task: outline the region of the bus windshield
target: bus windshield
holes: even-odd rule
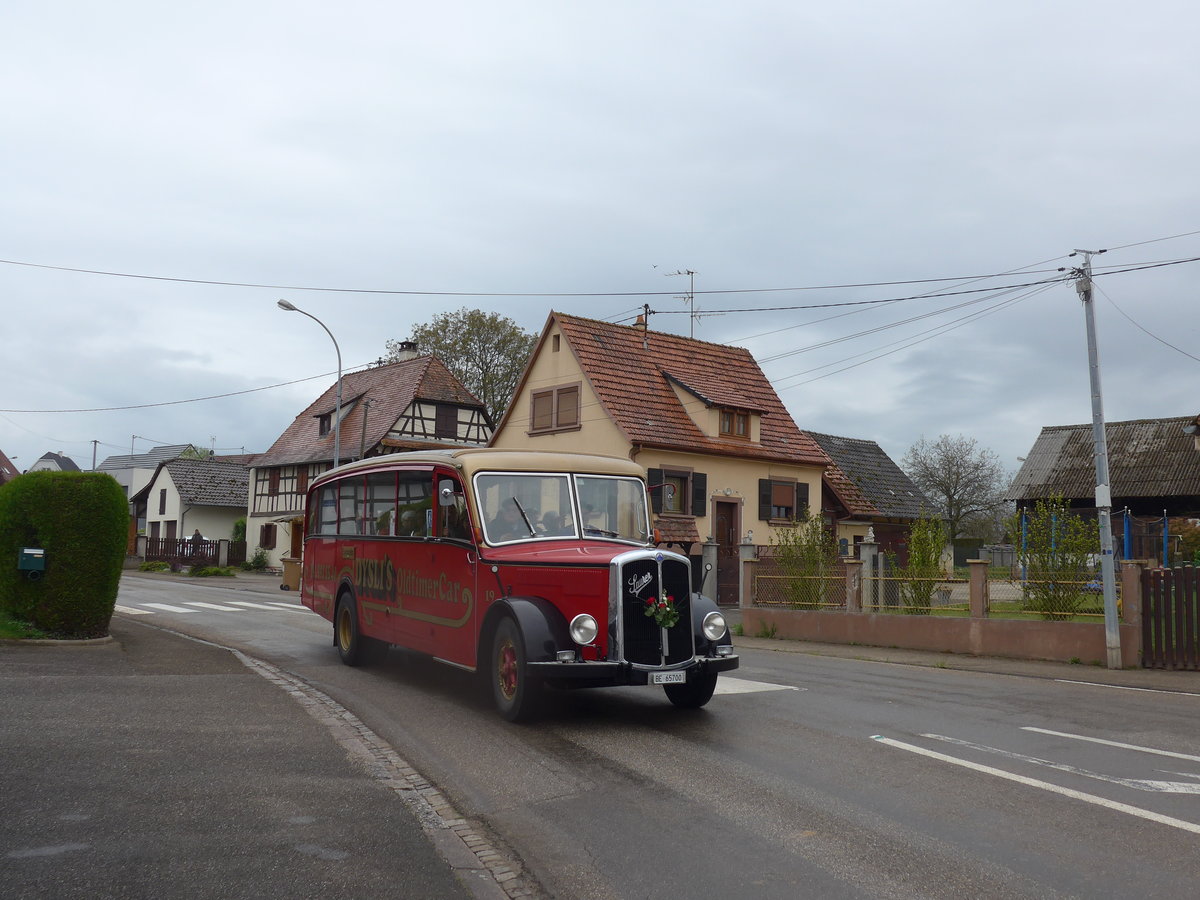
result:
[[[481,473],[475,477],[476,497],[486,540],[491,544],[543,539],[600,538],[645,543],[649,535],[644,485],[638,479],[587,475],[508,473]]]

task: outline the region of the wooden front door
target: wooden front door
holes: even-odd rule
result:
[[[715,538],[718,546],[717,555],[717,601],[719,605],[737,606],[740,600],[739,579],[739,503],[716,500],[714,504]]]

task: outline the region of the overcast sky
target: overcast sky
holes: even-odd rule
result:
[[[920,436],[968,434],[1015,469],[1043,426],[1091,421],[1083,308],[1071,283],[998,289],[1063,277],[1073,248],[1110,250],[1094,259],[1097,277],[1096,313],[1108,421],[1200,413],[1196,299],[1200,262],[1137,268],[1200,256],[1200,72],[1195,59],[1200,10],[1185,0],[952,2],[808,4],[785,0],[593,2],[306,3],[211,0],[204,4],[66,2],[0,4],[0,298],[0,446],[22,471],[46,451],[65,452],[85,469],[97,458],[170,442],[260,452],[334,379],[334,347],[317,323],[275,307],[280,296],[319,317],[337,337],[346,370],[368,363],[432,314],[468,306],[497,311],[538,332],[551,309],[622,322],[648,302],[652,328],[750,348],[802,429],[876,440],[897,461]],[[694,269],[697,311],[745,310],[690,319],[680,298]],[[177,402],[315,377],[312,381],[200,402]],[[647,296],[565,296],[647,291]]]

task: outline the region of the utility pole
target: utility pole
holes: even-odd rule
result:
[[[90,442],[93,444],[93,458],[91,470],[96,472],[97,454],[97,449],[99,441],[95,439]]]
[[[1122,668],[1119,624],[1116,600],[1113,542],[1111,523],[1111,487],[1109,477],[1107,446],[1094,313],[1091,256],[1105,251],[1074,250],[1074,254],[1083,254],[1083,265],[1076,270],[1076,289],[1083,303],[1087,336],[1093,423],[1093,443],[1096,478],[1095,497],[1101,549],[1101,578],[1103,593],[1107,664],[1110,669]]]

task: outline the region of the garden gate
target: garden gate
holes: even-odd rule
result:
[[[1143,667],[1162,668],[1200,671],[1200,570],[1191,567],[1169,569],[1147,569],[1142,574]]]

